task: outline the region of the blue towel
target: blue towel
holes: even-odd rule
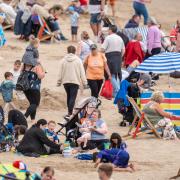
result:
[[[6,42],[6,38],[5,38],[2,26],[0,24],[0,47],[4,46],[5,42]]]
[[[119,99],[123,99],[124,101],[125,106],[129,106],[130,105],[128,100],[126,96],[128,93],[128,88],[130,85],[130,83],[126,80],[124,80],[121,82],[120,89],[117,94],[114,101],[114,104],[118,104],[117,103]]]

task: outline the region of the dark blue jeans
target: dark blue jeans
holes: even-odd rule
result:
[[[135,15],[136,14],[140,16],[143,15],[144,19],[144,25],[147,25],[148,17],[149,17],[147,9],[145,5],[145,4],[140,3],[136,2],[133,2],[133,7],[135,11]]]

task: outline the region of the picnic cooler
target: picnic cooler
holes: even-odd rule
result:
[[[173,114],[173,115],[180,116],[180,93],[176,92],[166,92],[162,93],[164,94],[164,101],[161,105],[163,109],[167,112],[169,112]],[[144,92],[146,93],[141,93],[140,101],[141,107],[142,110],[144,106],[144,105],[148,103],[150,100],[152,93],[153,92]],[[180,126],[180,120],[172,120],[173,124],[177,126]]]

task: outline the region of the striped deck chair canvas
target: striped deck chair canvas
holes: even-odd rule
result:
[[[143,27],[133,28],[127,28],[122,30],[123,33],[128,37],[131,42],[132,38],[133,40],[135,36],[138,32],[139,33],[142,35],[143,43],[147,44],[145,43],[147,43],[147,39],[148,27],[146,26],[141,26]]]
[[[176,92],[165,92],[164,95],[165,98],[163,103],[162,104],[162,108],[167,112],[173,113],[173,115],[180,116],[180,93]],[[145,104],[147,104],[150,100],[151,95],[152,93],[150,92],[146,92],[148,93],[142,93],[141,96],[141,101],[140,99],[141,105],[141,109],[143,108]],[[179,126],[180,126],[180,120],[172,120],[174,125]]]

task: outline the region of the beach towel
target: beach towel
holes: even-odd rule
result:
[[[79,154],[76,156],[74,157],[80,160],[93,160],[93,155],[92,154],[88,154],[82,153],[84,154]]]

